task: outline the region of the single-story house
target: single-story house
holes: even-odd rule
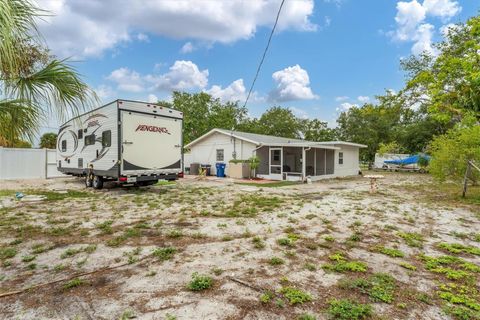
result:
[[[212,166],[212,173],[215,174],[215,166],[217,162],[226,163],[226,175],[228,176],[229,161],[234,159],[241,160],[246,160],[255,155],[259,158],[260,163],[256,173],[257,177],[274,180],[303,180],[308,176],[313,180],[327,178],[351,176],[359,174],[359,149],[367,146],[361,144],[339,141],[317,142],[273,136],[241,132],[215,128],[185,146],[188,151],[184,154],[184,166],[188,168],[192,163],[207,164]]]

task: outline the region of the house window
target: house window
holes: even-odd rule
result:
[[[343,159],[344,161],[343,156],[343,152],[339,152],[339,157],[338,162],[341,166],[343,163]]]
[[[216,161],[224,161],[224,149],[217,149],[216,152]]]
[[[61,145],[61,151],[64,152],[67,150],[67,142],[66,140],[62,140]]]
[[[273,155],[273,161],[280,161],[280,157],[281,153],[280,150],[274,150]]]
[[[95,136],[96,135],[93,134],[85,136],[84,140],[85,146],[87,146],[95,144]]]
[[[107,130],[107,131],[102,132],[102,147],[110,147],[111,145],[111,130]]]
[[[82,139],[83,137],[83,129],[79,129],[78,132],[78,139]]]

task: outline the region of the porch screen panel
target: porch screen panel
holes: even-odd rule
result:
[[[257,174],[265,174],[265,175],[269,174],[269,147],[260,147],[256,152],[256,154],[260,161],[259,166],[256,171]]]
[[[314,170],[315,166],[315,148],[309,149],[311,150],[306,151],[306,175],[314,176],[315,174]]]
[[[325,175],[325,149],[315,149],[316,155],[316,159],[315,164],[316,162],[316,174],[314,175]]]
[[[326,174],[334,174],[334,150],[326,150]]]

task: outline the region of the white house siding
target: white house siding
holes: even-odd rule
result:
[[[184,154],[185,167],[190,167],[191,163],[210,164],[212,167],[212,174],[216,174],[216,170],[215,166],[217,162],[216,157],[216,149],[224,149],[224,158],[223,162],[227,164],[226,169],[226,176],[228,173],[229,161],[233,159],[234,145],[235,140],[235,149],[237,154],[236,159],[243,160],[249,159],[252,155],[256,147],[255,144],[244,141],[239,139],[235,139],[229,136],[216,132],[200,141],[192,146],[189,153]]]
[[[349,176],[358,175],[360,169],[359,164],[359,147],[340,145],[335,145],[336,147],[340,147],[340,150],[335,150],[335,177],[342,177]],[[343,151],[343,164],[339,164],[339,153]]]

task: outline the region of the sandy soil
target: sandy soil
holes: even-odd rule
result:
[[[451,282],[444,274],[427,269],[421,254],[436,257],[449,254],[476,265],[480,265],[480,255],[468,252],[452,253],[441,249],[439,243],[458,244],[473,248],[479,248],[480,219],[477,207],[424,198],[421,192],[434,186],[427,175],[389,173],[380,181],[378,194],[369,194],[369,181],[361,177],[274,188],[239,185],[228,179],[210,179],[202,181],[189,177],[174,184],[138,189],[111,187],[99,191],[85,190],[82,179],[71,178],[23,181],[0,181],[0,294],[31,287],[61,279],[73,279],[78,274],[99,270],[93,274],[77,278],[82,281],[67,289],[68,280],[0,298],[0,319],[128,319],[134,316],[138,319],[295,319],[306,312],[320,319],[330,319],[327,310],[331,299],[348,299],[372,305],[375,317],[386,319],[455,319],[442,311],[448,304],[438,296],[439,284]],[[367,293],[338,286],[342,280],[357,277],[364,278],[379,273],[386,273],[395,279],[394,299],[389,303],[376,301]],[[335,253],[341,253],[347,261],[359,261],[367,264],[366,272],[338,272],[325,268]],[[196,293],[186,288],[194,272],[212,277],[213,287]],[[311,294],[312,301],[293,305],[281,291],[281,287],[294,287]],[[8,190],[24,192],[28,195],[44,195],[47,199],[40,201],[15,201]],[[165,259],[151,254],[158,248],[175,248],[175,253]],[[381,252],[381,247],[399,250],[403,257],[393,257]],[[259,296],[268,291],[274,292],[272,302],[261,302]],[[422,236],[414,245],[405,238],[405,233]],[[272,257],[281,258],[284,264],[275,265],[269,263]],[[64,199],[51,199],[52,194],[63,194]],[[478,272],[471,275],[478,287]],[[408,262],[415,270],[401,267]],[[279,239],[290,239],[284,246]],[[64,195],[64,190],[78,191]]]

